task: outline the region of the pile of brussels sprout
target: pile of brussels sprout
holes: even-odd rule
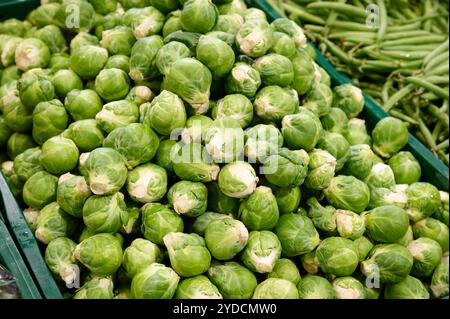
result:
[[[314,62],[314,51],[307,43],[301,28],[290,20],[282,18],[269,23],[263,11],[248,7],[240,0],[43,0],[41,6],[31,12],[25,21],[10,19],[0,24],[0,141],[3,173],[17,199],[23,202],[25,217],[45,252],[45,260],[66,295],[75,298],[394,298],[440,298],[448,294],[449,194],[421,180],[421,166],[411,153],[403,150],[409,138],[404,122],[389,117],[379,121],[370,134],[359,115],[365,103],[361,91],[348,83],[331,88],[328,74]],[[79,289],[65,288],[78,279],[82,281]],[[80,12],[78,21],[72,14],[74,5]]]

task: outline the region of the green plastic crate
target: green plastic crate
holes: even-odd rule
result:
[[[0,0],[0,21],[9,18],[25,19],[26,15],[32,10],[40,5],[38,0]]]

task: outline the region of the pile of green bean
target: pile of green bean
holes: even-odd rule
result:
[[[282,14],[294,20],[303,27],[308,36],[316,42],[324,55],[333,63],[337,70],[346,74],[390,114],[408,123],[411,132],[430,148],[432,152],[448,165],[449,160],[449,60],[448,19],[448,1],[428,0],[423,1],[405,0],[351,0],[323,1],[301,0],[269,0],[273,7]]]

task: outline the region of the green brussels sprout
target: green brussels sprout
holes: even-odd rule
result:
[[[59,206],[67,213],[75,217],[79,218],[83,217],[83,207],[86,201],[92,194],[90,189],[85,180],[83,176],[76,176],[69,173],[66,173],[59,178],[57,188],[57,193],[56,200]]]
[[[443,223],[447,225],[449,224],[449,193],[444,191],[440,191],[441,207],[438,211],[435,212],[433,216],[437,219]]]
[[[352,176],[338,175],[340,176],[333,177],[328,187],[323,190],[326,198],[330,204],[339,209],[343,209],[350,210],[357,213],[360,213],[365,210],[369,203],[370,195],[369,187],[363,182]]]
[[[285,18],[278,18],[271,23],[271,27],[272,27],[274,31],[282,32],[285,33],[293,38],[297,46],[297,48],[305,48],[307,43],[307,40],[300,26],[299,26],[293,21],[289,19]]]
[[[56,15],[60,7],[60,3],[56,2],[44,3],[43,4],[41,0],[41,6],[37,7],[34,12],[33,17],[34,23],[38,27],[43,27],[47,25],[55,24],[55,21]]]
[[[10,65],[14,64],[15,60],[15,51],[18,44],[22,39],[18,37],[10,36],[12,37],[6,37],[5,35],[5,39],[3,43],[0,43],[0,51],[1,55],[0,60],[0,66],[7,67]],[[0,40],[1,42],[1,37]]]
[[[101,146],[103,142],[104,138],[103,133],[98,126],[96,121],[93,119],[86,119],[77,121],[70,124],[67,130],[63,132],[62,136],[71,139],[76,145],[80,152],[88,152],[93,150]]]
[[[142,8],[146,7],[149,3],[149,1],[147,0],[118,0],[121,5],[124,9],[129,10],[126,12],[133,10],[139,10],[135,8]]]
[[[138,85],[131,88],[125,99],[135,103],[139,106],[143,105],[143,104],[151,101],[155,97],[153,93],[149,87],[142,85]]]
[[[300,282],[301,278],[300,273],[297,267],[293,261],[289,259],[285,258],[279,258],[275,263],[272,271],[267,274],[267,278],[278,278],[286,280],[296,285]]]
[[[298,50],[292,60],[292,63],[294,71],[294,79],[292,87],[295,89],[300,96],[305,94],[310,91],[313,85],[314,81],[314,67],[313,60],[306,51],[302,50]]]
[[[442,249],[439,243],[429,238],[423,237],[424,238],[419,238],[408,243],[407,248],[413,257],[414,262],[411,271],[411,275],[421,278],[425,278],[430,277],[433,273],[434,269],[438,266],[441,260],[442,253]]]
[[[42,40],[35,38],[27,38],[18,43],[15,52],[15,63],[21,71],[26,71],[35,68],[45,68],[48,64],[50,60],[50,50],[46,44]]]
[[[170,156],[173,163],[173,168],[175,173],[179,178],[195,182],[207,182],[216,180],[220,169],[218,165],[205,160],[205,149],[201,144],[191,143],[177,148],[172,148]]]
[[[125,162],[125,165],[130,169],[149,161],[155,156],[159,146],[159,138],[152,130],[143,124],[139,123],[133,123],[126,126],[114,129],[103,141],[103,146],[114,149],[121,154]]]
[[[329,113],[325,115],[320,118],[323,128],[327,131],[331,132],[335,132],[343,134],[345,137],[345,132],[347,129],[348,123],[349,121],[344,111],[343,112],[340,108],[332,107],[329,112]]]
[[[309,158],[308,154],[303,150],[295,151],[291,151],[285,148],[281,148],[277,154],[271,155],[265,159],[261,168],[261,172],[270,183],[279,187],[300,186],[304,181],[307,175]]]
[[[208,270],[208,276],[212,283],[217,287],[219,291],[225,299],[250,299],[257,285],[257,281],[255,275],[248,269],[236,262],[231,261],[220,264],[214,262]]]
[[[239,217],[249,230],[270,230],[277,224],[279,217],[279,211],[275,196],[273,194],[271,189],[265,186],[261,186],[256,188],[250,196],[241,201],[239,208]]]
[[[243,198],[248,196],[252,194],[256,188],[259,179],[256,175],[255,171],[251,165],[245,162],[241,161],[236,161],[238,162],[233,162],[226,165],[221,169],[218,178],[218,184],[220,189],[224,195],[234,198]]]
[[[441,261],[434,271],[431,279],[431,283],[430,287],[434,297],[441,298],[447,295],[448,297],[449,289],[449,258],[447,253],[442,257]]]
[[[406,247],[398,244],[379,244],[374,247],[366,260],[361,263],[361,272],[367,277],[377,277],[381,283],[392,284],[398,283],[405,279],[405,278],[411,271],[413,264],[413,257]]]
[[[307,201],[309,208],[308,212],[308,216],[312,221],[315,227],[326,232],[334,232],[337,226],[336,222],[336,218],[335,214],[336,210],[334,207],[330,206],[323,207],[315,197],[310,197]]]
[[[209,0],[189,0],[184,3],[183,8],[180,14],[180,22],[183,30],[193,32],[205,33],[213,29],[216,23],[219,13],[217,7]]]
[[[421,168],[419,163],[411,153],[406,151],[403,151],[396,154],[390,158],[388,163],[394,173],[396,184],[412,184],[420,181],[421,173]]]
[[[407,231],[409,226],[409,221],[408,216],[402,208],[391,205],[381,206],[364,213],[363,215],[365,222],[368,237],[376,242],[385,243],[395,243],[403,237]]]
[[[364,120],[356,118],[352,118],[348,122],[347,128],[342,132],[343,135],[349,143],[351,145],[367,144],[367,145],[371,146],[372,140],[370,136],[367,132],[367,129]]]
[[[397,241],[396,243],[400,244],[406,247],[410,242],[414,240],[414,236],[413,232],[412,227],[413,226],[409,225],[407,230],[404,236]]]
[[[52,202],[56,199],[56,193],[58,178],[42,170],[40,170],[28,178],[23,187],[23,199],[26,204],[31,207],[40,209]]]
[[[363,218],[357,214],[347,210],[336,210],[335,212],[336,224],[336,228],[340,236],[344,238],[348,238],[354,240],[361,237],[365,231],[365,226]]]
[[[94,7],[88,1],[80,0],[65,0],[61,2],[61,5],[55,17],[55,21],[57,25],[63,28],[77,32],[83,31],[88,32],[91,30],[94,25],[96,13]],[[74,13],[76,16],[75,18]]]
[[[2,73],[0,77],[1,81],[0,80],[0,85],[4,85],[12,83],[17,80],[19,80],[21,76],[21,72],[19,68],[15,65],[12,65],[8,67],[4,69],[3,69]]]
[[[6,161],[1,163],[0,170],[4,177],[8,185],[10,190],[14,196],[18,197],[22,192],[24,184],[23,179],[22,181],[16,173],[15,173],[13,161]]]
[[[65,98],[64,103],[66,109],[70,114],[75,121],[87,119],[94,119],[97,113],[102,110],[102,102],[99,96],[94,90],[87,89],[85,90],[73,90],[68,93]]]
[[[148,203],[142,207],[142,232],[145,238],[151,241],[156,244],[161,245],[163,244],[163,237],[167,234],[173,232],[183,232],[184,226],[183,219],[176,212],[164,205],[156,203]]]
[[[130,171],[128,174],[126,187],[129,194],[132,199],[138,202],[145,203],[156,201],[160,200],[165,194],[167,190],[167,174],[163,167],[150,163],[148,163],[137,167]]]
[[[300,203],[301,197],[301,192],[300,187],[296,186],[292,186],[280,188],[276,186],[272,185],[271,187],[277,203],[279,214],[283,214],[294,213],[298,208]]]
[[[254,272],[261,273],[271,273],[276,262],[280,257],[282,248],[279,240],[275,234],[269,231],[263,230],[261,231],[254,231],[250,232],[247,243],[240,257],[245,266]]]
[[[130,85],[128,76],[123,70],[119,69],[112,68],[110,69],[103,69],[97,76],[95,80],[95,91],[107,102],[119,100],[126,97],[130,89]]]
[[[159,36],[156,35],[140,39],[135,43],[132,49],[130,57],[130,70],[129,74],[130,78],[136,81],[148,80],[154,78],[159,75],[159,73],[156,64],[156,57],[159,49],[163,47],[164,44],[162,38]]]
[[[282,55],[274,53],[270,53],[255,60],[253,67],[260,73],[263,84],[268,86],[271,85],[286,86],[290,85],[293,81],[294,77],[294,73],[292,64],[290,60],[286,57]]]
[[[172,268],[181,276],[188,277],[199,275],[207,271],[210,266],[211,256],[206,246],[204,239],[195,233],[188,234],[177,232],[172,232],[164,236],[163,240],[168,252]]]
[[[319,84],[314,85],[312,89],[307,93],[303,101],[303,105],[302,106],[308,109],[314,113],[319,117],[325,116],[330,112],[332,104],[333,98],[333,93],[330,88],[331,87],[321,83],[317,83]]]
[[[407,144],[408,140],[408,130],[405,123],[398,119],[391,117],[387,117],[378,122],[372,132],[373,144],[373,150],[379,155],[384,158],[389,158],[396,154]]]
[[[334,289],[332,285],[328,280],[323,277],[312,275],[307,275],[299,282],[297,286],[299,293],[299,299],[335,299],[336,297]]]
[[[179,17],[181,12],[180,10],[176,10],[171,12],[166,16],[166,20],[163,27],[162,32],[163,37],[166,37],[171,34],[177,31],[181,31],[182,29],[181,23],[180,21],[180,17]]]
[[[73,141],[67,138],[59,136],[54,136],[49,139],[43,143],[41,151],[41,165],[50,173],[59,175],[68,172],[72,170],[77,166],[78,162],[79,153],[78,149]]]
[[[212,182],[207,184],[208,194],[207,208],[212,211],[217,212],[221,214],[233,214],[237,212],[239,207],[239,201],[237,198],[233,198],[226,195],[222,192],[217,182]]]
[[[252,299],[298,299],[299,294],[295,284],[287,280],[279,278],[269,278],[259,283],[255,290]]]
[[[69,285],[73,283],[77,279],[78,273],[78,265],[73,262],[71,258],[77,244],[70,239],[65,237],[60,237],[51,241],[48,245],[45,250],[45,261],[47,265],[53,274],[59,278],[65,283]]]
[[[44,42],[50,50],[51,53],[63,52],[67,50],[67,46],[66,41],[62,32],[60,28],[55,25],[48,25],[38,30],[37,29],[33,36],[38,39]]]
[[[131,24],[132,31],[136,39],[140,39],[143,38],[160,33],[163,27],[165,18],[163,14],[158,10],[154,7],[148,6],[138,11],[133,17]]]
[[[167,74],[169,70],[173,63],[180,59],[185,58],[191,57],[191,52],[188,47],[184,44],[177,41],[173,41],[168,43],[161,47],[156,56],[156,61],[155,59],[156,66],[161,74]]]
[[[177,94],[179,96],[185,101],[189,103],[196,114],[204,114],[208,109],[209,104],[210,88],[212,79],[211,72],[200,62],[192,58],[184,58],[174,62],[164,78],[163,85],[165,89]],[[196,78],[192,79],[192,74],[196,74]]]
[[[324,150],[328,151],[330,154],[336,158],[336,166],[335,170],[338,171],[342,169],[348,159],[349,155],[349,150],[350,146],[346,139],[339,133],[331,132],[325,132],[321,136],[317,143],[317,147]]]
[[[260,9],[256,8],[242,8],[240,11],[242,16],[244,17],[245,21],[255,19],[260,19],[268,21],[267,20],[267,18],[265,12]],[[231,2],[233,1],[228,1]]]
[[[130,27],[122,26],[118,26],[111,29],[103,31],[101,40],[100,45],[104,48],[108,50],[109,54],[114,55],[120,54],[121,55],[129,56],[131,52],[132,47],[136,40]]]
[[[399,184],[394,186],[392,190],[385,188],[370,188],[370,201],[368,207],[369,209],[387,205],[394,205],[405,209],[407,202],[407,197],[405,192],[408,185],[403,184]]]
[[[284,256],[291,257],[305,254],[312,251],[318,245],[320,240],[319,235],[312,222],[309,218],[298,214],[285,214],[281,216],[274,230],[275,234],[277,235],[282,247],[282,252]]]
[[[35,237],[43,244],[48,244],[55,239],[61,237],[70,237],[73,233],[75,229],[76,225],[75,221],[70,215],[66,214],[56,202],[52,202],[41,209],[36,223]]]
[[[32,134],[33,138],[37,143],[41,145],[50,138],[60,134],[66,129],[69,119],[63,104],[59,100],[55,99],[47,102],[41,102],[37,104],[33,112],[33,123]]]
[[[412,227],[414,235],[414,238],[424,237],[432,239],[438,242],[441,246],[443,252],[447,252],[449,249],[449,229],[447,225],[431,217],[426,218],[421,220],[415,223]]]
[[[225,81],[225,91],[229,94],[242,94],[251,99],[255,96],[257,91],[261,84],[261,78],[259,72],[249,65],[241,62],[237,62],[233,67],[230,72]]]
[[[367,185],[371,188],[383,188],[392,189],[395,185],[395,179],[394,174],[392,170],[388,165],[382,163],[378,163],[373,165],[369,173],[364,180]]]
[[[55,73],[60,70],[69,69],[70,67],[70,56],[66,53],[55,53],[51,56],[50,61],[48,67],[52,72],[53,73]]]
[[[74,36],[70,42],[70,52],[74,51],[83,46],[88,45],[98,46],[99,44],[99,39],[98,37],[87,32],[79,32]]]
[[[15,172],[21,180],[25,182],[33,175],[38,172],[42,171],[43,169],[40,163],[40,158],[41,152],[40,148],[36,147],[32,148],[26,150],[20,154],[15,157],[13,166]]]
[[[116,69],[120,69],[124,71],[124,72],[128,74],[130,69],[129,68],[129,56],[117,54],[118,55],[113,55],[109,57],[104,67],[104,69],[112,69],[112,68]]]
[[[44,101],[49,101],[55,97],[55,89],[49,77],[43,76],[38,75],[36,76],[32,76],[20,79],[17,86],[19,93],[20,98],[24,106],[31,112],[32,112],[37,104]]]
[[[373,157],[374,159],[374,154],[369,145],[365,144],[358,144],[356,145],[350,145],[348,155],[347,161],[345,163],[343,170],[345,174],[353,176],[363,181],[371,172],[374,164]]]
[[[123,253],[121,243],[117,237],[112,234],[104,233],[93,235],[87,238],[77,245],[73,253],[73,259],[77,260],[87,268],[88,268],[93,275],[100,276],[106,276],[114,274],[119,268],[122,263],[122,257]]]
[[[158,263],[162,261],[162,253],[159,247],[155,244],[150,241],[141,238],[137,238],[131,242],[130,246],[124,250],[123,259],[123,266],[129,278],[132,278],[140,272],[149,266],[154,263]]]
[[[299,149],[303,149],[307,151],[311,151],[319,141],[322,134],[322,126],[318,117],[312,112],[304,108],[300,108],[298,112],[294,114],[285,116],[282,120],[282,128],[281,130],[286,144],[289,148],[294,150]]]
[[[104,15],[108,13],[112,12],[116,10],[118,1],[116,0],[89,0],[89,1],[92,5],[97,13]]]
[[[236,13],[233,13],[229,14],[221,14],[217,17],[217,21],[213,29],[211,30],[216,31],[220,31],[229,33],[235,36],[244,23],[244,18],[240,15]]]
[[[228,218],[233,216],[230,214],[221,213],[209,212],[208,211],[203,214],[197,217],[192,224],[192,231],[202,236],[206,235],[205,234],[206,229],[210,222],[217,220]]]
[[[135,205],[137,204],[133,203],[126,203],[131,206],[127,207],[128,222],[123,225],[120,230],[121,233],[128,235],[132,235],[141,234],[141,219],[140,208]]]
[[[271,86],[267,86],[261,89],[256,95],[254,102],[255,111],[258,116],[265,121],[271,121],[280,122],[282,119],[286,126],[291,121],[287,119],[293,117],[286,117],[291,114],[297,113],[298,109],[298,97],[296,91],[292,89],[280,87],[275,85]]]
[[[121,154],[115,150],[110,148],[98,148],[89,153],[89,154],[83,165],[84,173],[83,174],[86,178],[92,192],[97,195],[110,195],[115,193],[120,190],[126,181],[127,175],[127,170],[125,163]]]
[[[372,243],[367,237],[363,236],[360,237],[354,240],[354,243],[356,247],[358,253],[359,259],[360,262],[366,259],[367,256],[370,252],[374,245]]]
[[[223,298],[216,286],[204,275],[199,275],[197,276],[183,279],[179,284],[175,293],[174,299],[223,299]]]
[[[150,4],[165,14],[167,14],[171,11],[176,10],[178,7],[179,9],[180,4],[178,0],[149,0]]]
[[[101,111],[96,114],[95,118],[98,124],[102,129],[108,133],[112,132],[115,129],[128,126],[129,124],[136,123],[139,117],[139,110],[137,105],[133,102],[126,100],[119,100],[117,101],[110,102],[104,105]]]
[[[179,30],[167,35],[164,39],[164,43],[168,43],[174,41],[180,42],[186,45],[189,49],[190,50],[192,55],[194,56],[196,52],[196,47],[198,43],[201,33],[189,32]]]
[[[366,299],[366,291],[364,286],[361,282],[354,278],[350,276],[340,277],[333,280],[332,285],[337,299]]]
[[[1,33],[14,36],[21,36],[25,33],[26,29],[29,25],[29,21],[21,21],[15,18],[9,18],[2,22],[0,26]]]
[[[307,176],[305,180],[305,184],[308,188],[316,190],[321,190],[327,187],[331,181],[334,176],[336,165],[336,159],[331,154],[324,150],[318,149],[313,149],[309,154],[310,161],[309,162],[309,171]]]
[[[273,32],[270,26],[267,21],[259,19],[246,20],[241,27],[236,35],[236,45],[240,52],[251,57],[260,57],[264,55],[271,47],[273,43]]]
[[[202,183],[198,182],[184,181],[180,181],[171,186],[167,194],[167,198],[169,203],[178,214],[193,217],[197,217],[205,213],[207,206],[207,198],[208,192],[206,186]]]
[[[274,42],[269,52],[271,52],[282,55],[290,59],[292,59],[295,55],[297,51],[296,49],[296,45],[294,41],[291,37],[284,33],[280,32],[274,32],[273,35]]]
[[[384,298],[387,299],[429,299],[430,295],[423,283],[419,279],[409,276],[397,283],[391,284],[386,285],[384,292]]]
[[[267,156],[277,153],[283,144],[283,137],[278,129],[273,125],[258,124],[246,130],[245,134],[245,138],[244,153],[247,157],[250,163],[263,162]]]
[[[226,217],[210,221],[207,225],[204,233],[206,245],[214,258],[220,260],[230,260],[237,254],[242,251],[247,244],[247,241],[249,237],[248,231],[242,222],[229,217]]]
[[[54,87],[56,95],[62,100],[64,99],[69,92],[73,90],[83,90],[83,84],[81,80],[77,74],[71,70],[62,69],[64,70],[59,70],[53,75],[52,79],[52,83]]]
[[[94,45],[85,45],[75,48],[71,53],[70,62],[70,66],[73,71],[78,74],[81,78],[86,80],[95,78],[100,72],[102,70],[108,59],[108,51],[104,48]]]
[[[364,98],[361,90],[353,85],[348,83],[346,83],[335,87],[333,91],[335,96],[333,103],[333,107],[339,108],[344,111],[348,118],[353,118],[359,115],[359,113],[363,110],[364,104]]]
[[[16,132],[12,134],[8,140],[7,145],[7,154],[10,159],[14,160],[16,156],[17,156],[22,153],[28,149],[33,148],[37,146],[36,144],[30,135]]]
[[[407,202],[407,207],[406,211],[413,222],[417,222],[422,219],[423,219],[432,215],[440,209],[440,196],[439,191],[436,187],[431,184],[423,182],[412,183],[406,190]]]
[[[142,299],[171,299],[175,293],[180,278],[175,271],[171,268],[158,263],[153,263],[134,276],[131,283],[131,293],[133,298]]]
[[[215,119],[220,119],[224,117],[229,117],[237,121],[242,128],[247,127],[252,122],[253,118],[253,106],[250,100],[245,96],[241,94],[231,94],[225,96],[221,99],[217,101],[212,110],[212,117]]]
[[[7,127],[11,130],[17,132],[24,133],[29,132],[32,128],[32,114],[22,103],[18,96],[10,96],[11,98],[5,104],[3,110],[4,122]],[[10,137],[14,135],[13,133]]]
[[[228,74],[233,67],[235,60],[235,56],[232,48],[225,42],[217,38],[208,35],[204,35],[199,38],[199,42],[196,48],[196,58],[205,65],[206,65],[211,72],[214,79],[221,78]],[[203,0],[190,0],[193,1],[205,1]]]
[[[316,257],[323,272],[332,274],[339,277],[344,276],[348,276],[352,274],[358,266],[359,258],[356,246],[351,240],[339,237],[328,237],[321,242],[317,248],[316,253]]]
[[[188,118],[186,122],[185,127],[181,132],[181,136],[182,140],[185,144],[194,143],[201,143],[203,134],[208,128],[212,125],[213,121],[210,117],[202,115],[193,115]]]
[[[111,278],[107,277],[94,277],[83,284],[81,288],[77,289],[72,297],[74,299],[113,299],[113,282]]]
[[[171,153],[173,149],[177,150],[179,147],[177,141],[168,139],[169,140],[164,140],[159,143],[159,147],[156,154],[155,158],[155,163],[165,169],[168,174],[172,175],[173,173],[173,163],[171,159]]]
[[[0,146],[2,149],[5,145],[6,146],[8,140],[12,134],[13,132],[6,124],[4,119],[3,116],[0,116]]]

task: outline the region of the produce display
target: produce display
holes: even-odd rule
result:
[[[10,19],[0,23],[1,80],[0,95],[0,129],[1,169],[43,251],[44,258],[65,296],[77,299],[141,298],[146,299],[278,299],[425,299],[448,296],[449,193],[423,181],[420,163],[404,148],[408,141],[408,125],[393,116],[382,119],[371,132],[359,116],[364,106],[362,91],[349,83],[332,87],[329,76],[315,61],[315,52],[297,23],[284,17],[270,22],[263,11],[248,7],[242,0],[52,0],[45,0],[22,21]],[[74,6],[81,15],[72,16]]]
[[[392,116],[400,119],[409,125],[409,129],[445,164],[449,165],[449,74],[448,1],[432,0],[419,1],[411,0],[350,0],[328,1],[306,0],[267,0],[276,8],[279,13],[292,19],[302,26],[309,37],[315,41],[323,53],[333,64],[337,70],[350,76],[356,84],[368,94]]]

